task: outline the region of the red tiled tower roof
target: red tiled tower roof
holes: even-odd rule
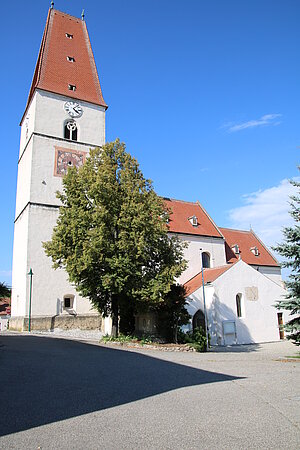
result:
[[[54,9],[50,9],[48,15],[35,70],[31,86],[25,111],[25,113],[28,107],[36,88],[92,103],[108,108],[103,98],[95,62],[86,26],[85,21]],[[76,91],[69,90],[68,84],[76,86]],[[74,58],[74,62],[68,61],[67,56]]]
[[[204,236],[209,236],[222,238],[222,235],[213,221],[204,209],[199,202],[188,202],[174,199],[164,198],[164,203],[171,213],[169,219],[168,227],[170,232],[185,234],[188,234]],[[194,216],[197,220],[197,225],[193,226],[190,219]]]
[[[234,263],[240,258],[249,265],[266,266],[279,266],[279,265],[275,258],[255,234],[253,231],[245,231],[223,228],[219,228],[225,239],[225,244],[226,258],[228,263]],[[238,245],[240,253],[239,254],[235,254],[232,247]],[[256,257],[254,250],[256,246],[258,253]]]

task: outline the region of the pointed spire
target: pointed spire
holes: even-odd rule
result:
[[[53,9],[54,5],[54,1],[52,0],[50,5],[50,9]]]
[[[82,21],[84,21],[85,13],[84,15],[84,10],[83,8],[81,15]]]
[[[53,9],[49,9],[46,25],[35,70],[24,115],[25,118],[28,107],[36,89],[47,91],[69,97],[75,98],[107,108],[103,98],[96,67],[85,22],[78,20],[78,18]],[[75,57],[75,61],[80,61],[80,69],[78,68],[77,63],[71,64],[67,61],[64,42],[67,42],[69,54]],[[69,85],[76,85],[76,91],[70,90]],[[69,32],[74,37],[67,41]],[[62,34],[61,30],[65,30],[66,34]]]

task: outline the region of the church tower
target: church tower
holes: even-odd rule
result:
[[[79,166],[83,164],[91,148],[104,145],[105,139],[105,113],[107,106],[103,98],[93,54],[84,18],[80,19],[50,8],[25,111],[21,121],[20,151],[19,156],[13,258],[12,293],[12,316],[10,322],[10,329],[28,329],[30,316],[31,329],[52,329],[56,327],[96,328],[100,326],[101,319],[88,300],[80,297],[69,283],[67,275],[63,270],[53,270],[51,259],[46,256],[42,247],[42,243],[49,240],[57,220],[59,209],[59,202],[55,192],[62,189],[62,178],[70,166]],[[32,268],[33,276],[28,275]]]

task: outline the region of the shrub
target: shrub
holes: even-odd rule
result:
[[[206,352],[207,350],[207,343],[206,336],[205,332],[202,327],[198,327],[200,328],[196,328],[192,331],[186,332],[188,333],[184,333],[181,331],[179,332],[178,337],[178,341],[181,343],[185,343],[189,345],[199,352]]]

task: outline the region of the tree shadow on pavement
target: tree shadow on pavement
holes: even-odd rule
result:
[[[2,386],[0,424],[0,436],[6,435],[50,423],[132,402],[183,387],[234,380],[239,377],[202,370],[166,361],[140,353],[102,347],[68,340],[28,336],[0,336],[0,359]]]

